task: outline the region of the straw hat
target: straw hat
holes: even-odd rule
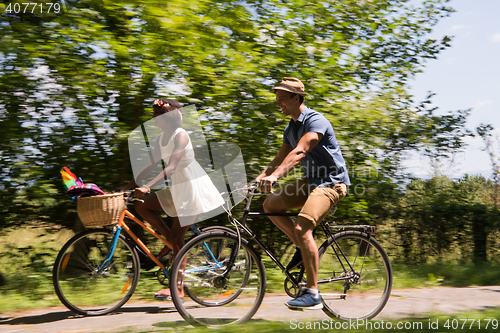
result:
[[[273,88],[273,91],[278,90],[282,90],[297,94],[301,96],[305,96],[307,95],[304,91],[304,84],[299,80],[295,78],[285,77],[284,77],[281,82],[278,86]]]

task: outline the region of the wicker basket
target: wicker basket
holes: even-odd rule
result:
[[[125,207],[124,194],[122,193],[115,193],[109,194],[95,196],[78,198],[77,205],[77,209],[78,215],[84,226],[88,228],[93,227],[97,227],[116,223],[118,222]]]

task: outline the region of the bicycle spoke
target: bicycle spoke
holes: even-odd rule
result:
[[[113,255],[104,267],[101,267],[108,256],[108,252],[111,236],[109,232],[101,229],[87,231],[72,238],[61,250],[54,265],[53,276],[54,287],[61,302],[74,312],[87,315],[99,315],[114,311],[126,302],[135,290],[139,277],[139,264],[137,254],[121,235],[118,240]]]
[[[249,319],[258,308],[264,293],[264,273],[262,263],[256,259],[256,255],[246,243],[236,252],[238,238],[221,232],[198,236],[185,245],[174,262],[170,287],[175,306],[179,312],[186,320],[195,325],[218,326],[233,323],[239,323]],[[181,303],[177,288],[179,284],[184,286],[186,296]],[[207,265],[211,258],[215,259],[217,265]],[[218,308],[226,306],[230,307],[230,311],[222,311]],[[186,268],[184,277],[182,265],[183,260]]]
[[[321,257],[319,267],[319,287],[323,300],[325,312],[332,317],[349,320],[372,318],[382,310],[388,299],[392,285],[392,270],[387,255],[380,245],[372,238],[363,233],[353,231],[336,234],[320,251]],[[336,259],[340,256],[335,251],[342,251],[340,257],[346,261],[344,265]]]

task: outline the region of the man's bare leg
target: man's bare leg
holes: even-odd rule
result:
[[[269,217],[273,223],[289,237],[296,246],[300,246],[296,236],[295,225],[291,217],[287,216],[269,216]],[[274,194],[270,194],[266,199],[263,205],[265,213],[282,213],[286,212],[287,207],[285,201],[281,196]]]
[[[299,216],[296,221],[296,236],[300,246],[302,255],[303,263],[306,273],[306,285],[307,289],[304,294],[293,300],[285,303],[291,310],[300,310],[305,309],[318,310],[323,308],[323,306],[319,292],[317,279],[318,275],[318,251],[313,236],[314,224],[304,217]]]
[[[317,247],[313,235],[314,226],[312,222],[303,217],[299,216],[296,221],[295,228],[295,233],[298,244],[301,250],[304,268],[305,268],[307,279],[307,288],[319,290],[317,282],[318,276],[318,268],[319,256]]]

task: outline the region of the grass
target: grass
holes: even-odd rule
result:
[[[66,230],[60,230],[30,226],[16,229],[4,230],[0,236],[0,294],[3,300],[0,304],[0,312],[59,305],[60,303],[53,290],[51,276],[52,265],[59,250],[67,239],[71,238],[72,233]]]
[[[33,225],[20,228],[3,230],[0,236],[0,296],[2,300],[0,304],[0,313],[4,312],[55,306],[61,306],[52,286],[52,266],[59,250],[72,235],[72,231]],[[500,285],[500,270],[498,265],[486,264],[482,266],[441,264],[409,265],[393,263],[394,277],[393,289],[444,286],[461,287],[473,285]],[[156,278],[156,270],[142,271],[139,284],[132,300],[153,300],[152,294],[165,286],[160,285]],[[268,293],[284,293],[283,284],[285,278],[281,271],[267,258],[263,258],[266,268]],[[287,263],[288,257],[284,257],[282,262]],[[290,256],[293,251],[288,251],[286,255]]]
[[[67,240],[73,236],[73,232],[63,229],[59,230],[45,227],[30,226],[20,228],[4,230],[0,236],[0,296],[2,300],[0,304],[0,313],[56,306],[62,305],[54,291],[52,280],[52,266],[59,251]],[[138,300],[143,298],[152,299],[152,295],[162,287],[156,279],[156,270],[142,273],[138,288],[132,299]]]

